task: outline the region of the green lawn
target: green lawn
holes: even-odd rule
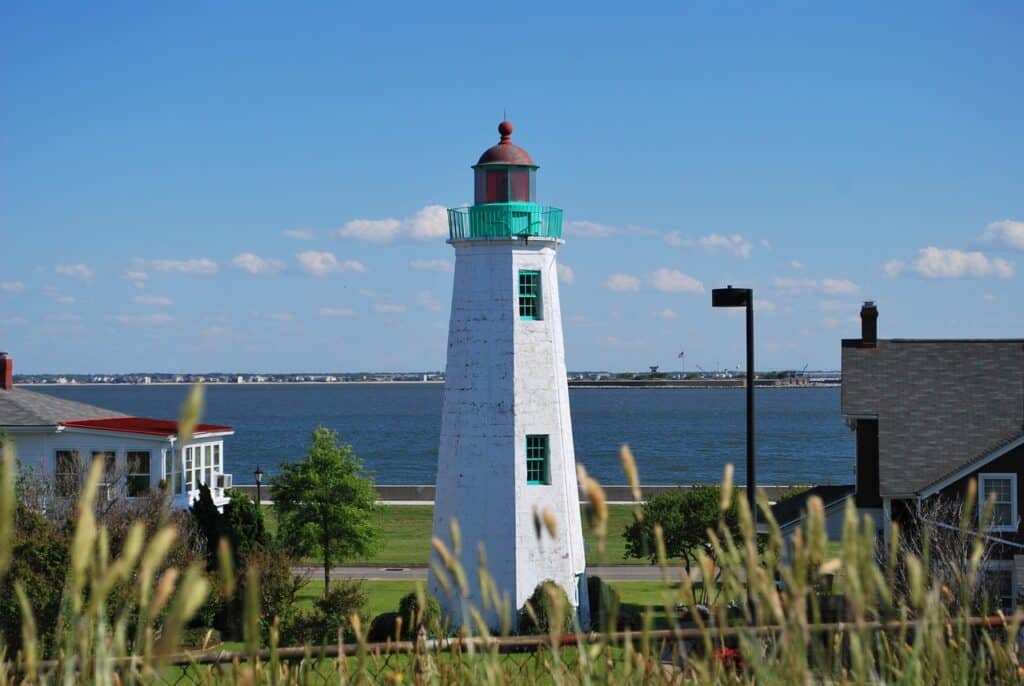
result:
[[[428,564],[432,529],[433,507],[429,505],[384,506],[377,516],[380,528],[382,544],[376,553],[364,559],[346,561],[346,564],[364,564],[378,566],[407,566]],[[625,542],[621,534],[633,517],[633,506],[611,505],[609,509],[607,548],[604,560],[599,559],[596,537],[585,530],[585,542],[588,564],[648,564],[647,560],[624,559]],[[272,534],[276,534],[277,526],[276,514],[271,506],[264,506],[266,525]],[[310,562],[318,562],[312,558]]]
[[[648,607],[652,608],[656,628],[669,627],[664,608],[664,599],[666,592],[672,605],[678,601],[679,583],[665,585],[660,582],[613,582],[612,586],[619,594],[622,604],[642,613]],[[396,611],[400,600],[405,595],[416,590],[417,581],[363,581],[363,587],[368,597],[365,616],[372,618],[382,613]],[[315,598],[323,593],[323,580],[311,580],[300,592],[297,605],[303,609],[310,609]]]
[[[362,581],[364,590],[369,598],[366,608],[366,615],[371,618],[385,612],[397,611],[400,599],[408,593],[415,591],[417,581]],[[323,580],[311,580],[300,592],[298,598],[298,607],[302,609],[311,609],[313,600],[323,594]]]

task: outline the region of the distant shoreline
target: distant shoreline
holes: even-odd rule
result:
[[[412,381],[398,381],[361,380],[335,382],[303,381],[245,382],[244,383],[224,382],[171,382],[125,383],[103,382],[45,383],[19,382],[15,386],[40,388],[103,387],[189,386],[199,383],[212,387],[227,387],[320,386],[373,385],[430,385],[443,384],[444,380]],[[721,380],[625,380],[591,381],[569,380],[568,387],[576,389],[665,389],[680,390],[739,389],[745,387],[741,379],[723,379]],[[758,381],[755,387],[763,389],[797,389],[832,388],[841,387],[840,383],[812,383],[806,384],[774,383],[772,379]]]

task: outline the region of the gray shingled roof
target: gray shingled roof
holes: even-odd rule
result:
[[[9,391],[0,390],[0,427],[39,426],[53,426],[65,421],[124,417],[129,416],[119,412],[82,403],[63,399],[47,394],[35,392],[16,387]]]
[[[856,341],[845,342],[842,351],[843,382],[842,412],[851,417],[877,416],[879,424],[879,458],[880,490],[882,497],[915,494],[1024,432],[1024,340],[880,340],[876,348],[857,347]]]

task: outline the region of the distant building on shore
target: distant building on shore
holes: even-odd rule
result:
[[[13,383],[13,358],[0,352],[0,432],[14,442],[21,464],[45,481],[50,497],[60,500],[76,498],[85,471],[94,460],[103,459],[105,466],[100,496],[104,498],[141,498],[164,483],[171,489],[173,508],[187,508],[198,495],[201,483],[210,486],[214,502],[220,507],[228,501],[225,491],[232,486],[232,476],[225,472],[224,439],[235,433],[230,426],[199,424],[190,440],[184,443],[179,439],[177,421],[131,416],[115,411],[15,387]]]

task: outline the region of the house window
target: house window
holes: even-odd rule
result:
[[[193,478],[193,451],[191,447],[189,447],[184,450],[184,463],[185,485],[183,492],[187,492],[194,489]]]
[[[150,489],[151,466],[150,461],[151,456],[149,451],[127,451],[127,472],[126,489],[128,497],[139,497],[145,495]]]
[[[171,493],[177,493],[181,492],[182,484],[182,479],[181,466],[177,458],[179,454],[172,449],[164,451],[164,480],[166,484],[170,489]]]
[[[994,500],[989,529],[999,531],[1017,531],[1017,488],[1016,475],[1008,473],[1000,474],[980,474],[979,479],[979,518],[984,511],[990,498]]]
[[[211,445],[205,445],[205,458],[204,462],[206,469],[205,485],[212,488],[214,484],[213,479],[213,470],[212,447]]]
[[[520,270],[518,275],[519,281],[519,311],[520,319],[527,320],[537,320],[542,319],[541,304],[541,272]]]
[[[218,443],[213,446],[213,470],[215,475],[223,474],[223,471],[221,463],[221,444]]]
[[[997,569],[987,569],[986,578],[986,585],[991,596],[991,601],[994,606],[990,609],[999,609],[1011,614],[1015,604],[1013,590],[1013,574],[1012,569]]]
[[[546,485],[550,483],[549,457],[549,435],[527,435],[526,443],[527,483],[533,485]]]
[[[116,453],[113,451],[92,451],[92,460],[102,459],[104,463],[104,470],[102,480],[99,487],[99,498],[102,500],[110,500],[114,495],[113,490],[116,480]]]
[[[71,497],[75,495],[79,488],[80,471],[79,454],[77,450],[57,450],[55,464],[55,489],[57,497]]]

